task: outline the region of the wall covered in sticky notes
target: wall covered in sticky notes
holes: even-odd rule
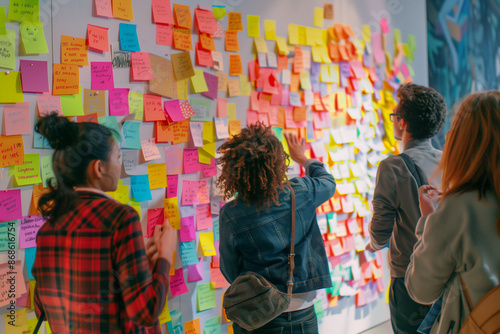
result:
[[[425,2],[363,1],[310,1],[288,0],[217,1],[121,0],[74,0],[55,2],[48,0],[10,0],[0,11],[0,174],[0,276],[6,269],[3,265],[8,262],[9,238],[14,239],[19,293],[16,297],[18,328],[14,329],[0,325],[0,334],[33,327],[33,291],[35,283],[29,273],[36,253],[36,233],[44,221],[37,214],[37,201],[52,174],[50,160],[52,151],[46,140],[32,131],[37,118],[53,110],[78,122],[91,121],[116,129],[123,156],[123,168],[119,188],[111,195],[119,202],[133,206],[140,213],[145,237],[168,216],[170,225],[179,230],[179,240],[170,279],[171,291],[160,319],[165,333],[230,333],[231,329],[221,309],[223,293],[228,286],[218,268],[218,212],[223,202],[214,184],[216,151],[223,141],[253,122],[260,121],[272,126],[277,137],[283,141],[283,132],[292,131],[307,139],[307,154],[325,162],[338,182],[338,193],[318,209],[318,218],[330,264],[333,288],[319,292],[315,305],[322,333],[334,326],[341,333],[358,333],[390,318],[384,295],[389,276],[381,251],[373,256],[365,251],[369,207],[377,165],[390,151],[397,152],[388,116],[395,104],[395,93],[401,84],[410,81],[427,85],[427,66]],[[7,312],[3,289],[0,293],[0,315]],[[289,175],[295,176],[303,173],[297,165],[291,165]],[[9,235],[9,227],[15,227],[15,239]],[[24,4],[31,10],[19,11]]]

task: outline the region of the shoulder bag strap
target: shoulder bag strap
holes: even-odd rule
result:
[[[292,219],[291,232],[291,242],[289,258],[289,269],[288,267],[289,278],[287,284],[287,294],[291,295],[293,287],[293,273],[295,265],[294,260],[295,255],[294,251],[295,241],[295,220],[296,216],[295,209],[295,194],[293,189],[289,183],[287,183],[287,187],[289,188],[291,196],[291,215]]]
[[[463,280],[461,275],[459,273],[460,283],[461,281],[462,288],[465,294],[469,308],[472,312],[472,310],[473,309],[471,299],[469,295],[468,290]]]
[[[412,175],[415,179],[417,184],[417,188],[420,188],[423,184],[423,180],[417,169],[417,168],[414,162],[407,154],[403,153],[402,152],[399,156],[404,162]]]
[[[35,334],[37,334],[42,324],[45,319],[45,312],[42,310],[37,322],[36,326],[33,332]]]

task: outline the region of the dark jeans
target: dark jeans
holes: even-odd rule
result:
[[[419,304],[412,300],[408,293],[404,283],[404,278],[396,278],[392,277],[391,282],[389,300],[392,327],[395,334],[409,334],[418,333],[417,330],[430,309],[431,305],[425,305]]]
[[[249,333],[256,334],[295,334],[299,333],[304,334],[318,334],[318,326],[316,314],[314,310],[314,306],[302,310],[283,313],[282,314],[265,325],[253,331],[247,331],[235,323],[233,323],[234,334],[245,334]]]

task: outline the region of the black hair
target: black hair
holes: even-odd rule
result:
[[[446,103],[442,95],[432,88],[413,84],[406,84],[400,87],[397,95],[400,100],[396,109],[399,116],[407,122],[408,126],[407,131],[411,134],[414,139],[425,139],[432,138],[443,126],[446,116],[447,108]]]
[[[40,118],[35,126],[35,131],[44,136],[54,150],[52,162],[55,177],[48,180],[49,191],[41,196],[38,204],[43,217],[48,221],[54,221],[59,217],[75,207],[78,197],[73,187],[85,185],[87,181],[86,171],[90,163],[95,160],[108,161],[113,145],[114,140],[110,129],[100,124],[88,122],[78,123],[70,122],[66,117],[59,117],[55,112],[45,117]]]

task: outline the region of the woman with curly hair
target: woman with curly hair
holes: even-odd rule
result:
[[[225,199],[237,196],[222,208],[220,214],[220,267],[225,278],[231,283],[241,274],[251,271],[261,275],[283,292],[287,291],[286,284],[288,272],[288,256],[290,252],[291,210],[291,192],[285,185],[289,182],[296,196],[295,268],[293,275],[293,291],[292,300],[287,311],[252,333],[274,333],[285,332],[318,333],[317,318],[313,306],[316,290],[332,286],[322,237],[317,223],[316,208],[333,196],[336,185],[333,177],[325,171],[321,162],[314,159],[307,159],[304,153],[304,141],[300,142],[296,136],[285,134],[288,144],[291,158],[297,163],[305,167],[307,176],[288,180],[286,172],[289,159],[282,146],[269,127],[258,123],[243,130],[220,147],[222,172],[218,179],[218,185],[222,189]],[[235,333],[249,333],[234,322]]]

